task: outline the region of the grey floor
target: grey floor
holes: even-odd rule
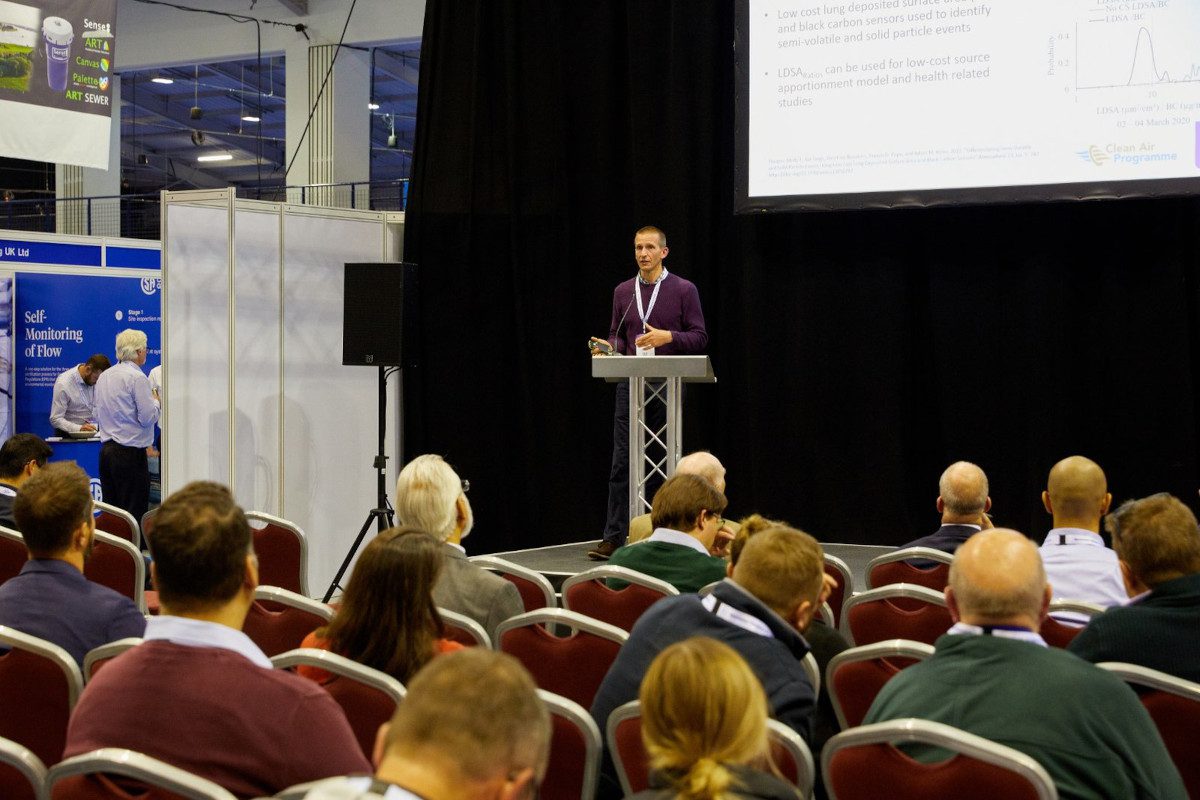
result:
[[[597,539],[588,541],[528,549],[500,552],[492,554],[544,574],[557,589],[565,578],[600,564],[587,558],[587,551],[596,545]],[[823,543],[822,546],[827,554],[838,557],[847,563],[854,577],[853,589],[860,592],[866,586],[865,573],[866,565],[872,558],[896,549],[888,546]]]

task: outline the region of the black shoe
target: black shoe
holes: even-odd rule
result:
[[[594,560],[608,560],[618,546],[609,540],[602,540],[598,545],[587,553],[588,557]]]

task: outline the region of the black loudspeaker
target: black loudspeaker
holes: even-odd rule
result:
[[[414,332],[416,323],[417,269],[415,263],[346,263],[344,277],[343,340],[343,365],[382,366],[410,366],[414,360]]]

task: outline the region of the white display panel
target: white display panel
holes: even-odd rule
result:
[[[284,375],[283,516],[300,524],[310,534],[310,591],[323,594],[367,515],[376,503],[376,474],[371,464],[377,449],[378,370],[366,367],[341,365],[344,263],[384,261],[384,218],[366,219],[315,208],[311,214],[290,205],[284,219],[283,332]],[[388,494],[394,493],[395,461],[391,461]]]
[[[166,218],[164,243],[163,360],[167,386],[163,430],[164,492],[174,491],[193,479],[207,479],[229,484],[229,448],[229,216],[227,207],[164,204]]]
[[[1192,0],[854,0],[740,0],[738,30],[738,210],[795,206],[829,207],[972,200],[1136,195],[1200,190],[1200,3]]]
[[[280,515],[280,414],[282,385],[280,363],[281,337],[281,317],[280,278],[282,249],[280,239],[281,216],[278,207],[262,210],[246,209],[239,202],[234,219],[235,352],[233,357],[235,426],[234,493],[243,508]]]

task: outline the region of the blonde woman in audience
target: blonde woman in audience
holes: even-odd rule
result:
[[[444,557],[441,543],[418,528],[404,527],[384,530],[370,542],[359,557],[337,613],[330,624],[313,632],[303,641],[302,646],[329,650],[386,673],[405,683],[435,655],[460,649],[462,645],[444,638],[444,627],[432,597],[433,588],[441,571]],[[332,677],[327,671],[302,665],[297,672],[324,683]]]
[[[651,769],[651,788],[632,797],[639,800],[794,800],[802,795],[792,786],[777,775],[769,756],[767,727],[768,705],[762,686],[746,662],[731,647],[710,638],[694,637],[665,648],[651,664],[641,684],[642,736]]]

